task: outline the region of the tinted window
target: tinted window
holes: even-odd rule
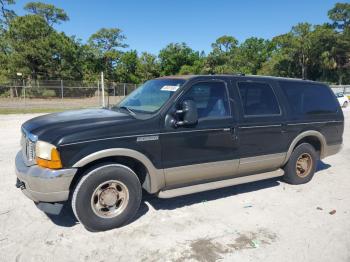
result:
[[[277,99],[270,85],[265,83],[249,82],[239,82],[238,85],[242,103],[245,116],[246,115],[273,115],[280,114],[280,109],[278,104]]]
[[[280,82],[282,88],[288,99],[289,103],[291,109],[294,114],[315,114],[334,113],[337,111],[338,107],[332,93],[327,86],[322,85],[318,84],[314,84],[300,83],[287,81]]]
[[[202,82],[193,85],[190,89],[184,96],[182,100],[191,100],[195,101],[197,108],[199,118],[214,117],[225,117],[230,115],[229,111],[228,98],[226,88],[224,83],[220,82]]]

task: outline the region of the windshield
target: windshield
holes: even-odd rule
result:
[[[119,108],[126,108],[135,112],[153,113],[160,109],[164,104],[181,86],[186,80],[180,79],[155,79],[146,82],[131,93],[116,106]]]

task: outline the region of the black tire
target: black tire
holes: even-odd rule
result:
[[[348,104],[348,102],[346,100],[343,104],[343,107],[346,108],[347,108]]]
[[[302,143],[295,148],[292,153],[287,163],[284,168],[285,173],[283,178],[287,183],[295,185],[307,183],[311,180],[315,173],[318,159],[318,155],[313,146],[307,143]],[[308,167],[307,172],[303,173],[297,167],[297,162],[299,158],[301,158],[301,162],[306,161]],[[308,159],[312,159],[309,163]],[[300,169],[303,170],[303,168]]]
[[[78,221],[82,224],[90,231],[103,231],[123,226],[129,222],[136,214],[139,208],[142,196],[142,191],[139,179],[135,173],[130,168],[118,164],[111,163],[107,164],[96,166],[88,170],[75,187],[72,197],[72,209]],[[127,200],[122,204],[123,208],[121,212],[113,217],[103,217],[99,216],[93,203],[94,203],[97,194],[99,203],[102,193],[95,192],[99,187],[102,192],[109,188],[110,181],[120,183],[128,194]],[[113,200],[117,194],[119,199],[116,188],[112,190]],[[105,185],[107,183],[108,187],[103,189],[101,185]]]

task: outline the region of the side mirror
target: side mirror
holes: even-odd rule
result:
[[[180,118],[184,120],[180,121],[178,121],[174,123],[175,128],[176,127],[183,126],[189,126],[196,125],[198,121],[198,117],[196,105],[194,101],[192,100],[184,100],[182,104],[182,109],[176,111],[176,114],[183,116]]]

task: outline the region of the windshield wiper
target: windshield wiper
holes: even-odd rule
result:
[[[124,109],[128,111],[131,115],[135,115],[137,114],[128,107],[124,106],[121,106],[117,108],[122,109]]]

